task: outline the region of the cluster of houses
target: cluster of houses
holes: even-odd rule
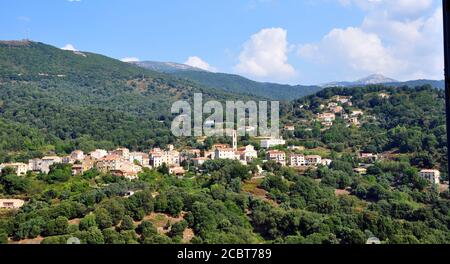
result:
[[[323,159],[321,156],[317,155],[290,154],[288,160],[286,157],[286,153],[283,151],[275,150],[271,150],[266,152],[266,159],[269,161],[274,161],[284,166],[287,166],[295,168],[310,167],[316,167],[320,165],[329,166],[333,161],[329,159]]]
[[[350,96],[335,96],[330,99],[327,106],[323,105],[320,106],[320,109],[325,110],[322,112],[317,114],[316,120],[322,124],[323,126],[328,128],[332,126],[334,121],[336,120],[336,116],[338,115],[347,122],[348,126],[352,125],[359,126],[361,125],[360,118],[364,115],[363,111],[358,110],[354,110],[349,113],[346,113],[343,107],[344,105],[351,106],[353,105],[351,101],[352,97]]]

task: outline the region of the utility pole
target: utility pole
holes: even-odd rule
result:
[[[444,46],[445,68],[445,89],[446,111],[446,117],[447,139],[447,152],[448,158],[447,166],[448,172],[447,177],[450,178],[450,155],[449,157],[450,151],[450,0],[443,0],[444,36]]]

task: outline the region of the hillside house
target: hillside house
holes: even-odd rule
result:
[[[284,166],[286,165],[286,156],[285,152],[281,151],[274,150],[266,152],[266,156],[267,160],[272,161],[274,161]]]
[[[8,167],[12,168],[18,176],[24,176],[30,169],[29,170],[29,165],[24,163],[2,163],[4,164],[0,164],[0,171],[1,173],[4,168]]]
[[[25,201],[18,199],[0,199],[0,209],[18,209],[22,207],[24,205]]]
[[[435,184],[440,184],[440,175],[441,175],[439,170],[429,169],[424,169],[419,172],[419,176],[429,181],[430,183]]]
[[[261,147],[266,149],[270,149],[272,147],[283,145],[287,144],[286,143],[286,141],[281,138],[277,139],[273,138],[269,139],[265,139],[261,140]]]

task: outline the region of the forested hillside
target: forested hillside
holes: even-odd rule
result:
[[[290,85],[285,85],[273,83],[265,83],[253,81],[238,75],[222,73],[216,73],[205,71],[188,69],[180,69],[180,67],[171,66],[166,64],[161,68],[160,63],[156,62],[139,62],[134,64],[138,65],[144,68],[156,70],[169,73],[174,76],[184,79],[190,80],[215,89],[220,91],[224,91],[236,94],[243,94],[255,97],[260,97],[275,100],[283,100],[290,101],[305,96],[313,94],[323,88],[318,86]]]
[[[87,150],[102,147],[126,146],[135,149],[167,144],[175,140],[169,132],[169,113],[172,102],[183,98],[190,100],[195,92],[203,93],[205,100],[209,98],[221,100],[244,97],[209,88],[187,80],[182,80],[166,74],[151,71],[103,56],[86,52],[65,51],[45,44],[28,41],[2,41],[0,45],[0,126],[21,128],[0,132],[0,162],[12,158],[28,159],[27,151],[54,151],[58,153],[68,153],[77,148]]]
[[[174,177],[165,165],[151,169],[146,167],[132,180],[92,168],[80,174],[72,175],[73,164],[53,163],[48,173],[29,172],[21,176],[8,166],[0,174],[0,198],[23,199],[26,205],[17,210],[0,209],[0,243],[22,243],[65,244],[71,236],[87,244],[236,243],[362,244],[370,237],[377,237],[385,244],[450,243],[450,197],[448,185],[444,92],[428,86],[392,88],[378,85],[364,87],[330,88],[283,105],[281,112],[282,125],[293,126],[293,130],[282,130],[287,143],[274,148],[288,155],[315,155],[330,160],[330,164],[299,168],[284,166],[272,160],[266,162],[267,152],[257,138],[239,137],[239,147],[253,144],[258,156],[246,165],[234,160],[212,159],[199,166],[187,160],[181,164],[186,171],[184,177]],[[230,138],[207,138],[203,144],[192,137],[179,142],[170,133],[170,103],[179,98],[190,98],[193,92],[202,91],[207,98],[247,100],[242,94],[230,94],[197,83],[150,71],[95,54],[59,50],[43,43],[27,42],[0,42],[0,161],[23,161],[55,152],[62,155],[77,149],[88,151],[98,147],[110,150],[120,146],[146,151],[152,147],[174,142],[185,149],[198,148],[200,153],[209,150],[214,143],[229,142]],[[419,175],[420,169],[434,169],[441,171],[440,184],[433,184]],[[332,110],[335,117],[332,121],[319,121]],[[373,154],[374,160],[362,156],[363,152]]]

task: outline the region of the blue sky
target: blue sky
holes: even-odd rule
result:
[[[338,80],[353,80],[372,73],[381,73],[400,80],[420,78],[442,79],[443,66],[442,53],[441,12],[439,0],[217,0],[166,0],[162,1],[126,0],[35,0],[0,1],[0,39],[23,39],[28,35],[30,39],[47,43],[59,47],[69,44],[78,50],[95,52],[119,59],[128,58],[186,63],[214,71],[240,74],[255,80],[288,83],[315,84]]]

